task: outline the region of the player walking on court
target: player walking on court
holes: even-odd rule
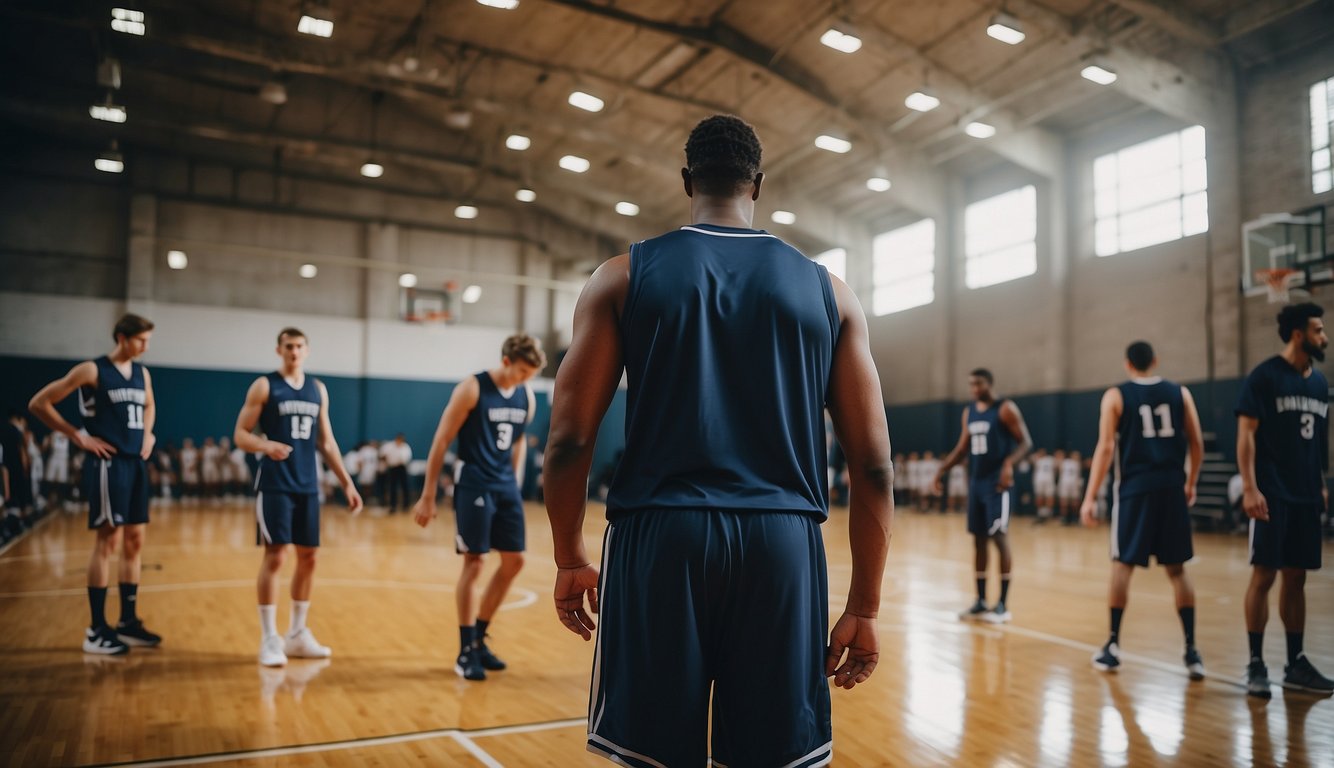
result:
[[[693,224],[640,243],[596,270],[576,306],[573,342],[558,372],[545,472],[556,563],[555,606],[563,626],[587,639],[598,628],[588,725],[588,750],[624,765],[702,765],[710,753],[708,712],[713,711],[713,765],[826,766],[833,752],[828,681],[848,689],[870,678],[878,659],[876,620],[893,506],[889,437],[863,311],[847,285],[771,234],[750,228],[762,180],[759,142],[750,126],[732,116],[713,116],[696,125],[687,142],[683,178]],[[828,509],[823,408],[827,405],[847,459],[853,574],[846,609],[828,633],[827,580],[820,526]],[[583,539],[586,490],[596,434],[624,370],[628,377],[625,450],[609,492],[602,568],[590,564]],[[588,611],[602,613],[597,628]]]
[[[280,369],[254,380],[236,422],[233,438],[236,445],[247,452],[262,453],[257,480],[256,514],[258,539],[265,549],[257,581],[258,609],[261,628],[259,663],[264,666],[282,666],[290,658],[328,658],[332,650],[318,643],[307,623],[320,537],[319,487],[316,463],[317,451],[337,475],[354,516],[361,510],[362,500],[344,466],[330,422],[328,393],[324,384],[303,371],[309,349],[304,332],[290,327],[279,332],[276,351],[282,361]],[[278,635],[276,620],[277,581],[289,544],[295,547],[297,562],[290,589],[292,602],[289,629],[285,636]],[[254,432],[257,424],[263,436]]]
[[[1272,694],[1262,651],[1263,636],[1268,617],[1268,594],[1279,572],[1283,575],[1278,607],[1286,631],[1287,657],[1283,686],[1325,694],[1334,693],[1334,683],[1318,672],[1303,652],[1306,606],[1305,591],[1306,571],[1320,569],[1322,556],[1321,516],[1328,507],[1325,473],[1328,463],[1328,383],[1312,361],[1323,361],[1328,340],[1322,319],[1324,309],[1313,303],[1284,306],[1277,318],[1279,335],[1285,346],[1280,353],[1257,366],[1244,382],[1236,409],[1238,418],[1237,461],[1243,484],[1243,508],[1249,518],[1252,574],[1244,601],[1250,656],[1247,674],[1247,694],[1268,699]]]
[[[457,528],[456,551],[464,557],[455,597],[460,631],[460,651],[455,664],[455,672],[469,681],[485,680],[486,672],[503,670],[507,665],[492,653],[486,643],[487,631],[514,579],[522,567],[525,544],[525,518],[520,490],[526,453],[523,431],[533,417],[535,408],[533,392],[526,385],[547,363],[538,339],[517,333],[502,344],[500,366],[465,379],[456,386],[443,412],[430,449],[422,493],[414,509],[414,520],[424,528],[434,519],[437,482],[449,445],[458,437],[461,466],[454,498]],[[486,586],[479,606],[474,591],[482,570],[484,557],[493,548],[499,553],[500,565]]]
[[[995,398],[992,389],[994,378],[989,369],[977,368],[969,374],[969,389],[975,401],[963,411],[960,440],[938,469],[933,482],[934,492],[939,493],[947,472],[968,457],[970,478],[967,524],[968,532],[974,537],[977,601],[960,615],[964,619],[980,619],[993,623],[1010,622],[1011,614],[1007,607],[1012,561],[1008,537],[1014,467],[1032,449],[1032,440],[1020,410],[1012,400]],[[1000,559],[1000,596],[994,607],[987,609],[986,588],[988,561],[988,540],[994,542]]]
[[[90,654],[120,655],[128,652],[130,646],[152,647],[160,644],[161,637],[149,631],[137,614],[137,592],[140,581],[142,549],[149,520],[149,480],[146,462],[154,447],[155,402],[149,370],[135,361],[147,351],[154,326],[148,319],[128,313],[119,319],[112,332],[117,347],[108,355],[77,364],[64,377],[45,386],[32,399],[28,409],[53,430],[62,433],[89,455],[83,466],[83,482],[89,502],[89,527],[97,536],[87,573],[91,621],[83,639],[83,651]],[[120,620],[113,630],[105,618],[105,602],[109,579],[109,562],[119,545],[122,549],[119,567]],[[54,406],[78,390],[84,430],[80,431],[63,418]]]
[[[1126,349],[1126,366],[1131,380],[1105,391],[1100,406],[1099,437],[1080,513],[1085,526],[1097,525],[1099,491],[1115,458],[1116,472],[1111,515],[1111,545],[1112,571],[1109,589],[1110,636],[1091,663],[1097,669],[1114,673],[1120,665],[1119,632],[1134,566],[1147,567],[1151,555],[1163,566],[1172,585],[1185,640],[1184,662],[1192,680],[1204,679],[1205,669],[1195,643],[1195,592],[1183,566],[1193,555],[1189,508],[1194,502],[1204,448],[1198,413],[1189,389],[1151,374],[1157,363],[1151,344],[1137,340]]]

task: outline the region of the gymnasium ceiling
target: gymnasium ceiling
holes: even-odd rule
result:
[[[120,4],[146,13],[146,36],[110,31],[110,2],[10,0],[0,10],[9,75],[0,88],[0,118],[27,129],[101,145],[118,136],[124,147],[257,166],[474,203],[482,209],[533,207],[622,243],[679,222],[687,210],[678,184],[684,138],[695,121],[715,112],[735,112],[755,125],[764,143],[768,189],[760,223],[811,248],[837,244],[839,226],[870,226],[929,214],[950,180],[1008,162],[1042,174],[1044,154],[1066,137],[1141,110],[1173,111],[1186,92],[1207,95],[1235,69],[1255,65],[1334,30],[1334,2],[1315,0],[523,0],[511,11],[468,0],[323,0],[124,1]],[[97,63],[108,57],[119,61],[123,83],[112,98],[129,109],[123,126],[90,121],[87,107],[107,94],[96,82]],[[1001,6],[1021,24],[1027,39],[1011,47],[984,32]],[[864,45],[853,54],[820,44],[831,25],[857,35]],[[905,96],[924,86],[942,100],[939,108],[922,114],[905,107]],[[302,14],[328,17],[335,25],[330,39],[297,32]],[[1101,63],[1122,75],[1112,86],[1098,86],[1078,76],[1088,63]],[[817,149],[812,140],[823,133],[852,142],[846,155]],[[606,102],[597,114],[566,103],[576,89]],[[589,159],[590,171],[576,175],[557,166],[567,153]],[[977,140],[960,130],[971,120],[995,126],[996,137]],[[780,206],[797,214],[795,226],[771,225],[767,213]],[[503,141],[514,132],[532,139],[526,151],[507,150]],[[361,178],[359,168],[370,159],[386,168],[379,179]],[[893,181],[889,192],[870,191],[865,180],[877,174]],[[633,219],[613,212],[617,201],[635,202],[642,211]],[[281,105],[260,99],[266,85],[287,94]],[[533,204],[514,200],[520,186],[536,190]]]

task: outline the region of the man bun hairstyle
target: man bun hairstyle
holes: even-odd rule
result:
[[[151,321],[139,315],[131,313],[125,313],[116,323],[113,329],[113,340],[118,342],[121,336],[130,338],[144,332],[153,330],[155,326]]]
[[[969,376],[983,378],[990,385],[994,385],[994,377],[991,371],[985,368],[976,368],[970,372]]]
[[[686,166],[696,190],[705,195],[714,196],[735,196],[753,182],[760,170],[762,147],[752,126],[732,115],[714,115],[703,120],[691,131],[685,146]]]
[[[277,337],[277,345],[281,346],[285,337],[308,339],[304,333],[300,329],[293,327],[286,327],[281,330]]]
[[[1152,347],[1148,342],[1140,340],[1129,345],[1126,350],[1126,358],[1135,370],[1143,372],[1148,370],[1152,365],[1155,358],[1155,354]]]
[[[1310,319],[1322,317],[1324,312],[1322,306],[1309,302],[1287,305],[1277,314],[1278,332],[1279,336],[1284,343],[1288,342],[1293,332],[1306,330]]]
[[[513,335],[506,339],[502,346],[502,356],[513,362],[523,362],[540,370],[546,367],[546,356],[541,347],[540,340],[532,336],[520,333]]]

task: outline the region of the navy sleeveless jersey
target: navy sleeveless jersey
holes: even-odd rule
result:
[[[970,479],[974,481],[993,481],[998,479],[1005,459],[1014,449],[1014,441],[1009,431],[1000,418],[1001,407],[1006,401],[1002,399],[994,402],[985,410],[980,410],[975,402],[968,406],[969,453],[970,459]]]
[[[458,456],[463,463],[458,482],[460,486],[484,489],[509,487],[518,483],[513,468],[513,447],[523,436],[528,419],[528,390],[526,385],[517,386],[507,397],[499,390],[487,371],[475,374],[479,387],[479,398],[460,430],[458,438]]]
[[[97,387],[80,387],[80,411],[83,418],[83,427],[91,435],[104,441],[113,447],[118,455],[136,456],[142,451],[144,432],[144,412],[146,400],[145,373],[142,365],[132,362],[130,375],[127,379],[106,355],[93,360],[97,367]]]
[[[316,378],[306,374],[301,389],[295,388],[285,380],[280,372],[273,372],[266,375],[269,385],[269,395],[260,416],[260,428],[269,440],[292,445],[292,451],[284,461],[275,461],[266,456],[261,456],[257,484],[258,490],[297,493],[319,493],[316,458],[322,397]]]
[[[1186,479],[1185,464],[1188,448],[1185,421],[1184,399],[1181,385],[1158,378],[1131,380],[1118,386],[1124,404],[1118,426],[1116,461],[1118,494],[1125,496],[1174,487],[1183,488]]]
[[[1299,502],[1320,502],[1324,485],[1323,474],[1328,462],[1328,385],[1324,374],[1313,368],[1309,376],[1304,376],[1280,356],[1275,356],[1256,367],[1244,381],[1236,410],[1237,414],[1258,419],[1255,465],[1257,484],[1262,494]]]
[[[839,321],[832,285],[825,269],[779,239],[763,231],[696,224],[634,245],[630,252],[630,282],[620,327],[628,385],[624,453],[613,480],[607,502],[609,518],[643,509],[668,508],[794,511],[822,520],[827,517],[825,430],[823,413]]]

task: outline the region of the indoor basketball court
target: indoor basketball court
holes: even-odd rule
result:
[[[573,635],[552,588],[574,565],[554,527],[588,463],[583,542],[591,567],[667,560],[664,549],[612,553],[606,513],[660,512],[678,504],[623,505],[637,477],[699,461],[699,499],[765,436],[795,434],[783,366],[717,393],[683,366],[646,384],[632,350],[649,294],[647,243],[709,243],[664,251],[658,286],[689,280],[692,259],[734,258],[698,287],[702,296],[744,271],[741,247],[784,249],[823,286],[829,344],[864,343],[887,426],[894,487],[858,436],[885,437],[878,416],[851,423],[836,352],[813,407],[825,410],[826,441],[802,466],[818,486],[830,632],[849,613],[871,621],[879,655],[875,673],[849,690],[828,682],[832,741],[774,766],[1334,766],[1334,668],[1334,523],[1319,495],[1329,463],[1321,315],[1334,297],[1334,0],[816,0],[432,0],[137,3],[11,1],[0,8],[0,116],[12,149],[0,162],[0,498],[0,757],[11,766],[329,765],[569,766],[689,764],[605,735],[647,712],[600,696],[675,683],[613,673],[601,645]],[[1140,543],[1128,529],[1139,438],[1172,441],[1151,492],[1180,502],[1193,596],[1183,602],[1172,557],[1159,547],[1118,606],[1113,575]],[[690,152],[747,153],[746,133],[699,134],[714,114],[740,117],[762,144],[763,188],[743,228],[701,212],[700,198],[726,199]],[[803,285],[791,269],[749,291],[667,303],[751,325]],[[871,617],[855,611],[868,520],[887,515],[893,494],[892,538]],[[615,343],[588,335],[598,283],[632,247]],[[779,324],[745,339],[730,364],[747,372],[805,330]],[[706,349],[727,330],[671,336],[674,309],[657,309],[655,348]],[[709,730],[711,765],[769,765],[745,749],[726,757],[716,698]],[[1286,359],[1306,388],[1255,395],[1257,376]],[[758,407],[750,449],[709,404]],[[589,365],[613,346],[620,382],[602,404]],[[747,640],[723,644],[767,679],[790,676]],[[586,441],[574,440],[570,401],[606,407]],[[633,599],[666,610],[674,596],[654,581]],[[1124,399],[1165,381],[1175,405]],[[702,391],[645,406],[634,391]],[[648,669],[671,670],[674,660],[634,645]],[[775,720],[750,747],[794,730]],[[511,527],[469,528],[484,513]],[[751,187],[733,187],[747,217]],[[1279,421],[1301,432],[1274,443]],[[710,436],[683,449],[672,435]]]

